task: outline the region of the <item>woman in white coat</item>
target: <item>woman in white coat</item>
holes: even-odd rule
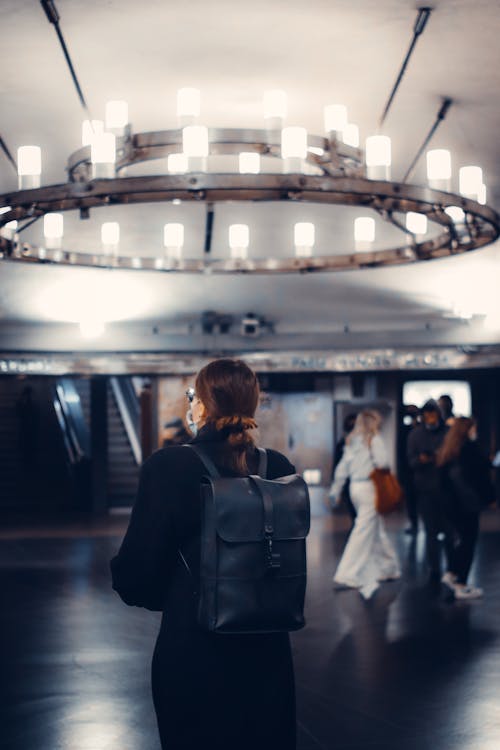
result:
[[[355,523],[333,579],[339,585],[357,588],[365,598],[369,598],[376,590],[381,581],[399,578],[401,574],[399,562],[394,548],[387,535],[384,518],[375,510],[375,487],[370,475],[374,468],[383,468],[388,466],[387,453],[379,431],[382,419],[378,412],[366,409],[358,414],[353,431],[347,438],[344,454],[336,469],[330,492],[331,501],[336,501],[340,496],[343,485],[349,478],[351,498],[357,512]]]

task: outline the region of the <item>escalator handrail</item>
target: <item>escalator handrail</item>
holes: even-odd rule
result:
[[[139,465],[142,463],[142,451],[139,434],[139,419],[140,411],[137,397],[131,383],[130,383],[133,393],[133,398],[131,398],[131,392],[129,388],[125,387],[120,378],[114,377],[110,377],[110,383],[115,400],[136,464]]]
[[[56,387],[54,390],[53,401],[53,406],[57,421],[59,425],[67,457],[71,465],[75,465],[78,460],[78,455],[72,442],[71,435],[67,423],[60,397]]]
[[[62,424],[59,420],[65,442],[69,441],[71,447],[72,463],[76,463],[82,460],[85,456],[85,452],[83,449],[73,424],[73,420],[66,400],[64,387],[63,383],[59,382],[55,385],[55,390],[57,401],[62,417]]]

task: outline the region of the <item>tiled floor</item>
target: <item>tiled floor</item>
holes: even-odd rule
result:
[[[489,512],[483,519],[483,531],[473,576],[486,588],[483,602],[453,603],[430,593],[424,585],[422,534],[414,543],[402,533],[403,519],[391,519],[391,531],[405,565],[403,582],[387,584],[367,603],[354,591],[332,592],[331,577],[346,536],[347,521],[342,517],[316,517],[309,541],[308,627],[293,636],[296,669],[300,750],[500,750],[500,565],[500,514]],[[0,532],[1,633],[2,637],[1,703],[4,715],[0,743],[2,750],[159,750],[149,685],[149,671],[159,615],[125,606],[109,588],[108,561],[117,547],[127,519],[118,517],[96,525],[85,521],[47,524],[11,523]]]

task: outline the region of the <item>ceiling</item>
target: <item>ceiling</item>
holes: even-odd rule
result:
[[[107,99],[126,99],[135,132],[176,128],[175,101],[177,88],[194,85],[202,90],[202,121],[213,127],[262,127],[262,93],[269,88],[282,88],[288,93],[289,122],[321,135],[323,106],[334,101],[348,104],[350,120],[359,124],[362,138],[373,133],[410,41],[416,14],[416,3],[405,0],[321,0],[238,3],[218,0],[177,3],[160,0],[56,0],[62,30],[93,117],[102,117]],[[108,335],[98,347],[113,348],[113,330],[120,331],[121,348],[138,348],[148,330],[162,331],[166,338],[155,346],[169,348],[172,334],[196,349],[193,324],[205,309],[240,316],[252,311],[275,324],[267,347],[332,345],[332,335],[342,334],[344,345],[358,344],[363,333],[368,344],[376,332],[387,345],[406,345],[411,334],[424,341],[484,343],[498,340],[500,333],[500,244],[489,247],[461,257],[385,269],[303,276],[189,276],[0,263],[0,349],[33,347],[33,341],[43,341],[43,348],[78,349],[89,345],[77,339],[75,324],[90,307],[109,323]],[[477,164],[483,167],[490,206],[500,210],[500,151],[496,145],[500,124],[500,11],[497,0],[443,0],[434,3],[434,10],[416,49],[384,127],[393,144],[393,178],[401,178],[435,119],[443,95],[455,101],[431,145],[451,149],[456,174],[460,165]],[[13,154],[22,144],[33,143],[42,146],[43,184],[64,182],[67,157],[80,146],[82,111],[54,31],[37,0],[2,0],[0,7],[0,134]],[[224,204],[216,207],[213,242],[215,256],[226,252],[228,224],[249,223],[251,236],[250,254],[288,253],[295,220],[317,223],[317,253],[346,252],[352,247],[352,223],[357,210],[288,204]],[[68,214],[65,228],[73,233],[75,248],[96,250],[101,221],[120,220],[124,254],[145,248],[151,254],[160,251],[162,226],[168,220],[185,222],[187,255],[201,253],[205,218],[203,205],[168,205],[98,208],[87,222]],[[16,174],[0,152],[0,193],[16,189]],[[487,316],[488,328],[479,316],[469,324],[448,315],[453,307]],[[397,245],[398,232],[377,224],[379,241]],[[39,242],[42,228],[39,221],[22,238]],[[412,181],[425,182],[424,163],[419,164]]]

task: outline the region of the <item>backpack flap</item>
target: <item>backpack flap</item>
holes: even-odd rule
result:
[[[291,475],[273,480],[266,480],[256,476],[227,479],[222,478],[210,481],[214,506],[216,531],[220,538],[227,542],[239,543],[263,541],[267,537],[264,498],[268,500],[270,507],[272,530],[271,534],[274,541],[281,541],[306,539],[310,528],[310,510],[308,488],[302,477],[298,475]]]

